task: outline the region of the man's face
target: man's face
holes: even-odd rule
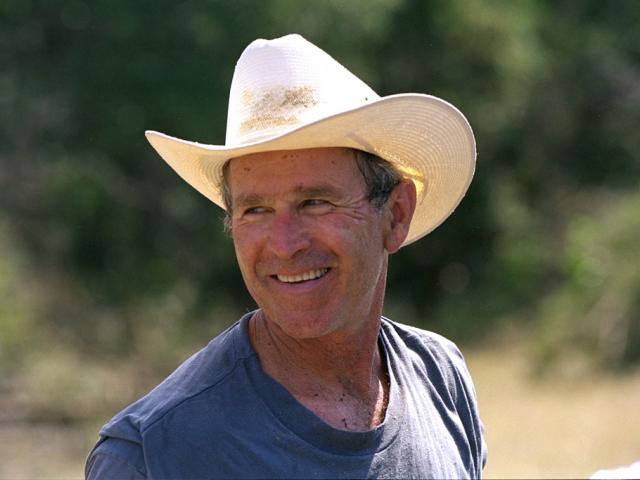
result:
[[[238,263],[249,291],[268,319],[290,336],[299,339],[317,338],[332,333],[353,333],[379,314],[385,287],[387,256],[384,246],[384,214],[367,201],[364,180],[356,165],[353,151],[340,148],[324,148],[260,153],[236,158],[231,161],[228,180],[232,199],[231,227]]]

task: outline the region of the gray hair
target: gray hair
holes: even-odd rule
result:
[[[402,175],[392,163],[374,154],[360,150],[352,149],[358,169],[362,175],[367,189],[367,199],[375,208],[380,209],[384,206],[394,188],[399,184],[402,179]],[[222,174],[219,185],[219,189],[226,212],[224,221],[225,231],[231,232],[232,199],[229,181],[229,169],[231,159],[224,164],[222,170]]]

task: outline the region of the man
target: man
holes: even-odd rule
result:
[[[273,40],[257,40],[249,45],[237,63],[231,88],[225,146],[202,145],[147,131],[147,137],[155,149],[186,181],[228,212],[227,222],[245,284],[260,308],[246,315],[181,366],[149,394],[120,413],[101,430],[101,438],[87,460],[87,478],[421,478],[480,478],[486,454],[473,386],[462,357],[452,343],[437,335],[382,318],[388,255],[432,231],[453,211],[468,187],[475,166],[475,144],[470,127],[458,109],[437,98],[416,93],[381,97],[323,51],[296,34]]]

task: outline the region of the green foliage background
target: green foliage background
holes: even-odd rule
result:
[[[640,134],[640,3],[634,0],[604,1],[410,0],[247,1],[3,0],[0,4],[0,222],[0,379],[10,387],[38,391],[28,406],[30,415],[89,416],[119,396],[113,372],[131,374],[130,397],[146,389],[142,374],[165,372],[254,305],[243,288],[230,240],[223,231],[220,211],[178,178],[147,144],[142,133],[148,128],[204,143],[223,143],[228,91],[236,59],[250,40],[298,32],[330,53],[382,94],[424,92],[448,99],[466,114],[475,131],[479,152],[477,174],[469,193],[452,218],[428,237],[392,257],[386,312],[395,319],[436,330],[459,341],[480,341],[507,327],[527,333],[536,346],[535,367],[545,373],[567,354],[578,354],[591,366],[622,368],[640,362]],[[83,394],[56,404],[49,400],[60,391]]]

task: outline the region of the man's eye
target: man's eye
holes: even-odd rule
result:
[[[258,206],[256,207],[250,207],[245,209],[243,213],[245,214],[243,215],[253,215],[262,213],[266,212],[267,208]]]
[[[325,206],[330,204],[325,200],[317,199],[307,199],[302,202],[302,207],[307,207],[312,206],[310,207],[319,206]]]

